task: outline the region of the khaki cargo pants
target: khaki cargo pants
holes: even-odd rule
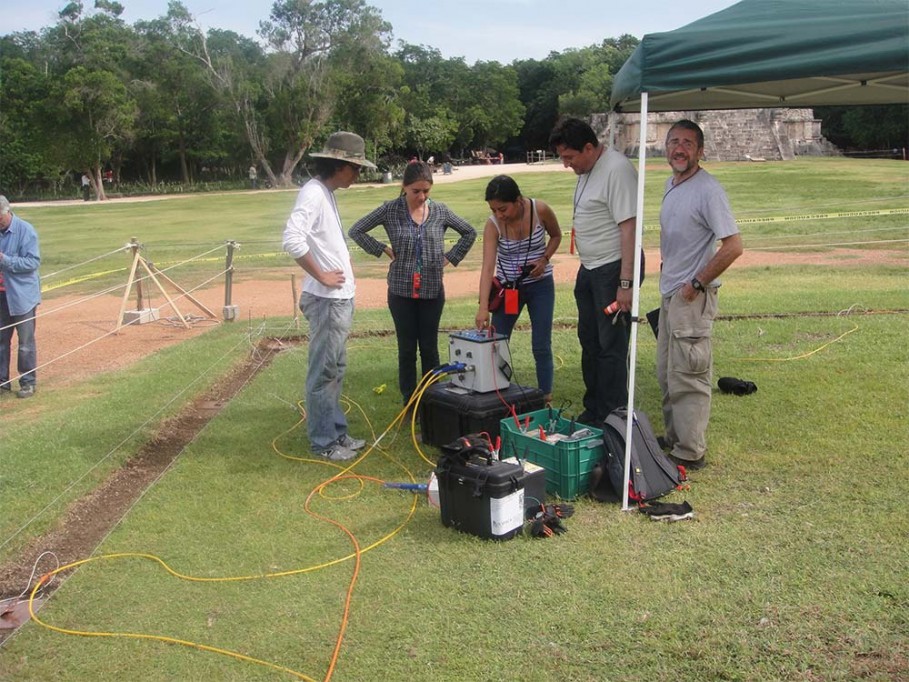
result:
[[[709,286],[704,293],[699,293],[694,302],[686,302],[678,291],[671,296],[662,298],[659,318],[657,352],[657,378],[663,397],[662,404],[666,441],[672,447],[671,454],[679,459],[692,461],[701,459],[706,453],[706,432],[710,416],[712,377],[712,328],[717,309],[717,289]]]

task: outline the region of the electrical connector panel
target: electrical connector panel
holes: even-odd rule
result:
[[[509,389],[512,372],[511,359],[507,336],[499,334],[490,334],[476,329],[450,333],[449,352],[449,363],[463,363],[467,366],[463,372],[451,374],[451,383],[467,390],[480,393]]]

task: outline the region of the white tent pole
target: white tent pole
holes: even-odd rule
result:
[[[630,334],[628,392],[627,421],[625,437],[624,470],[624,479],[622,499],[622,509],[627,512],[630,474],[636,375],[637,333],[638,329],[641,264],[641,254],[643,247],[644,198],[646,171],[647,116],[648,104],[648,92],[641,92],[638,181],[637,194],[633,280],[632,285],[633,295],[631,313],[632,322]]]

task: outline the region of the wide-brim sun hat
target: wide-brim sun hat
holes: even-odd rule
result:
[[[332,134],[328,139],[321,152],[309,153],[309,157],[320,158],[330,158],[372,169],[377,169],[376,165],[367,159],[365,153],[365,142],[360,136],[354,133],[341,131]]]

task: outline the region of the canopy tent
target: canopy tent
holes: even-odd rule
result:
[[[650,111],[883,104],[909,102],[909,4],[904,0],[745,0],[674,31],[646,35],[614,79],[610,108],[616,111],[631,112],[641,111],[641,93],[648,93]]]
[[[669,32],[646,35],[614,79],[611,102],[613,112],[641,112],[632,317],[639,319],[640,252],[642,247],[645,170],[648,111],[678,111],[767,107],[799,107],[909,103],[909,1],[900,0],[744,0],[726,9]],[[629,383],[629,408],[634,406],[637,325],[632,325]],[[628,484],[632,422],[629,418],[626,436],[624,509],[628,508]]]

